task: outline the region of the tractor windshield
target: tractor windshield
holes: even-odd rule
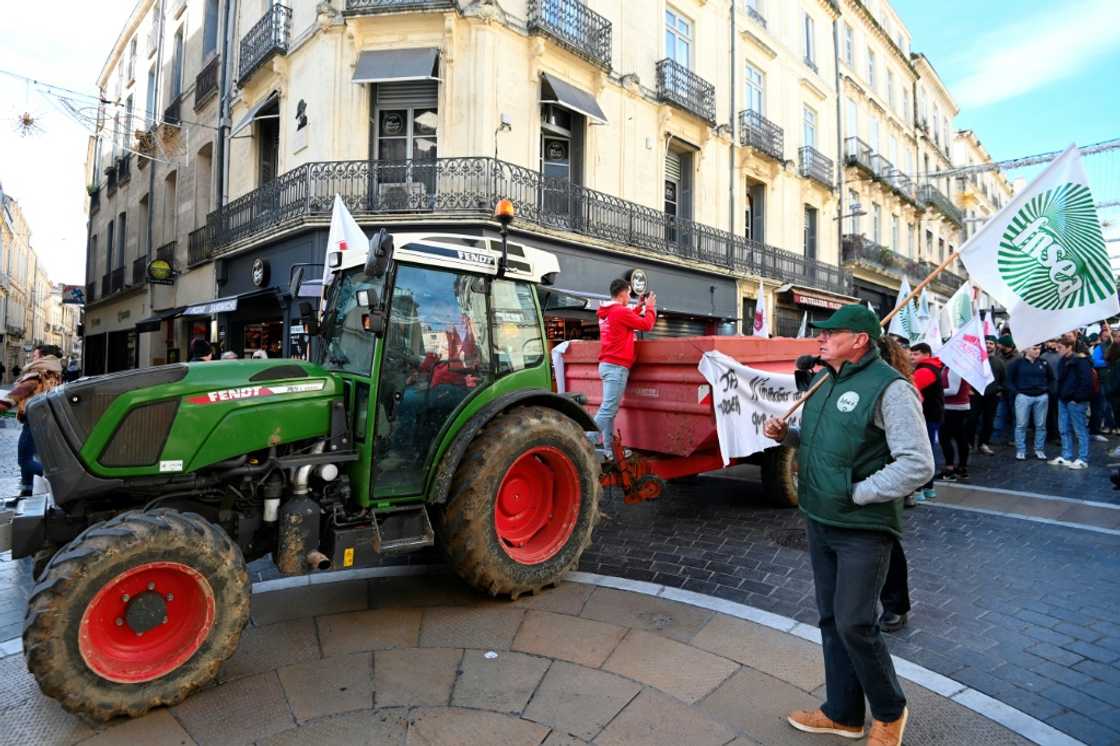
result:
[[[384,278],[370,278],[359,267],[341,272],[330,284],[327,307],[323,317],[322,330],[323,344],[320,348],[320,364],[329,369],[369,376],[371,370],[374,347],[374,335],[364,327],[363,318],[368,312],[367,308],[358,304],[356,295],[359,290],[368,290],[380,299],[385,283]]]

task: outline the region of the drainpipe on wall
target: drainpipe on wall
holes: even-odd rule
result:
[[[165,0],[158,0],[158,21],[159,25],[156,58],[156,74],[154,79],[155,91],[152,99],[155,103],[157,110],[151,113],[153,118],[152,126],[154,130],[158,116],[160,85],[162,77],[162,64],[165,30]],[[152,161],[149,168],[147,231],[147,258],[150,264],[152,257],[154,235],[155,205],[155,183],[156,162]],[[154,309],[155,301],[155,287],[149,283],[148,288],[148,302],[149,310]],[[135,349],[136,358],[134,362],[139,368],[140,346],[139,334],[137,338]]]
[[[229,84],[229,70],[232,60],[231,18],[236,0],[226,0],[223,14],[221,62],[219,68],[218,115],[218,126],[216,142],[217,150],[216,156],[217,168],[215,190],[217,196],[216,207],[221,208],[226,202],[226,172]]]
[[[736,31],[735,20],[736,2],[731,2],[730,7],[730,73],[729,122],[732,142],[729,148],[729,215],[728,232],[734,236],[735,232],[735,209],[736,201],[735,178],[735,162],[736,158],[735,145],[735,125],[736,121],[735,112],[735,71],[737,63],[736,56]],[[733,261],[733,256],[729,258]]]
[[[838,193],[837,236],[838,240],[837,249],[837,266],[841,267],[843,263],[842,250],[844,204],[845,200],[844,185],[843,147],[841,93],[839,66],[840,55],[839,50],[839,17],[834,19],[832,26],[834,49],[834,74],[836,93],[836,129],[837,151],[837,187]]]

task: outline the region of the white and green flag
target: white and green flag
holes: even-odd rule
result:
[[[892,318],[888,329],[888,333],[902,337],[912,342],[920,341],[924,334],[917,320],[917,309],[912,299],[906,303],[904,308],[896,313]],[[896,300],[896,308],[912,293],[908,279],[903,277]]]
[[[961,249],[961,257],[971,277],[1008,310],[1012,335],[1022,349],[1086,324],[1120,313],[1116,284],[1101,230],[1098,215],[1077,148],[1073,144],[1001,211],[991,218]]]
[[[954,333],[970,321],[973,315],[972,295],[973,294],[971,282],[965,282],[950,298],[944,308],[949,333]]]

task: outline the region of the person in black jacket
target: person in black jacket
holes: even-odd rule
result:
[[[1076,342],[1066,335],[1058,341],[1057,348],[1062,357],[1059,364],[1057,394],[1059,402],[1059,429],[1061,437],[1061,455],[1047,463],[1074,469],[1085,469],[1088,465],[1089,448],[1088,407],[1093,395],[1091,365],[1087,355],[1075,352]],[[1077,439],[1078,451],[1076,459],[1073,453],[1074,435]]]
[[[1026,460],[1026,429],[1033,416],[1035,434],[1034,441],[1034,453],[1039,460],[1046,460],[1044,449],[1046,438],[1046,419],[1050,389],[1055,380],[1054,373],[1045,359],[1040,356],[1040,345],[1035,345],[1024,350],[1023,355],[1010,363],[1007,370],[1007,386],[1012,400],[1015,417],[1015,429],[1016,459]]]

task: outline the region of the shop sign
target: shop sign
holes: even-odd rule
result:
[[[236,311],[238,303],[236,298],[231,298],[226,300],[196,305],[186,308],[183,313],[184,316],[211,315]]]
[[[174,281],[174,271],[172,265],[167,261],[163,259],[156,259],[148,264],[147,271],[148,280],[150,284],[172,285]]]
[[[268,261],[260,257],[254,259],[251,268],[251,281],[254,286],[258,287],[262,287],[267,284],[269,279],[270,269]]]
[[[845,304],[833,300],[805,294],[794,292],[793,299],[796,304],[811,306],[824,309],[835,310],[840,308]]]
[[[62,304],[69,304],[83,305],[86,303],[85,294],[85,288],[80,285],[63,285],[62,294]]]

